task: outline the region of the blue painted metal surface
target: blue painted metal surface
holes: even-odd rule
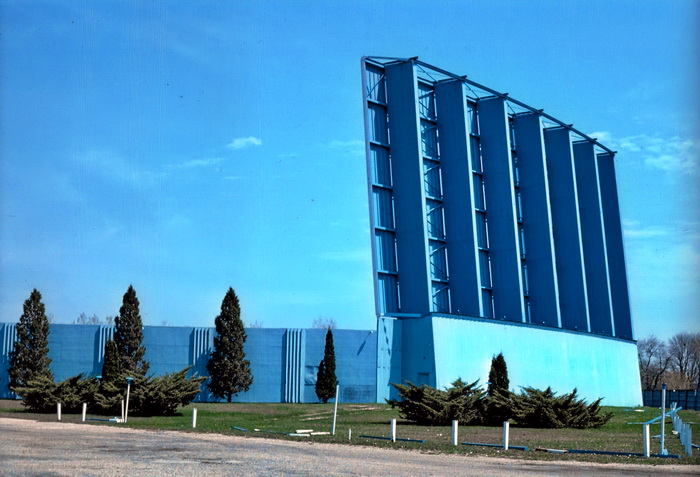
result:
[[[616,336],[625,339],[634,339],[630,309],[628,285],[620,214],[615,174],[614,155],[605,153],[597,155],[597,160],[603,216],[605,228],[606,246],[607,250],[614,323]]]
[[[408,311],[418,313],[430,313],[430,298],[429,261],[427,255],[427,227],[424,210],[425,199],[419,115],[418,110],[418,96],[415,73],[411,63],[387,66],[386,71],[386,79],[387,89],[393,93],[388,96],[388,111],[391,128],[391,141],[390,145],[393,179],[396,244],[398,264],[398,276],[400,295],[400,311]]]
[[[519,180],[519,186],[522,202],[523,230],[526,246],[528,280],[530,284],[529,291],[531,322],[553,327],[562,327],[559,306],[559,295],[556,272],[554,241],[552,231],[552,219],[542,123],[540,115],[528,113],[515,116],[513,120],[517,149]]]
[[[582,243],[575,172],[571,139],[569,131],[563,128],[545,129],[544,134],[546,151],[548,178],[552,216],[561,317],[563,327],[571,330],[589,331],[589,316]]]
[[[491,267],[493,286],[494,318],[517,322],[525,322],[525,305],[523,299],[523,289],[519,237],[517,226],[513,168],[505,102],[501,98],[485,99],[477,103],[483,162],[488,232],[488,245],[491,257]]]
[[[383,329],[386,322],[399,321],[403,329],[402,356],[403,368],[400,373],[401,379],[419,384],[420,373],[434,371],[436,376],[427,384],[446,389],[457,377],[469,382],[479,379],[483,387],[487,381],[492,357],[502,352],[508,365],[509,376],[512,389],[517,391],[519,386],[529,386],[541,389],[551,386],[556,393],[567,393],[577,388],[580,396],[590,402],[600,397],[604,398],[603,405],[638,406],[642,401],[640,378],[638,367],[636,344],[629,341],[582,332],[552,329],[548,327],[506,322],[495,322],[490,319],[432,315],[421,318],[407,319],[380,318],[378,328]],[[393,388],[379,398],[398,398]],[[380,341],[392,339],[390,335],[380,333]],[[396,359],[397,348],[393,347],[391,359]],[[425,342],[427,336],[433,336],[429,347]],[[406,333],[406,327],[410,328],[413,333]],[[401,382],[394,378],[391,382]]]
[[[454,313],[477,316],[483,316],[483,311],[479,265],[472,171],[474,169],[470,152],[470,138],[466,133],[469,129],[465,87],[461,82],[451,81],[435,85],[437,109],[440,113],[437,118],[437,126],[440,137],[440,160],[442,168],[443,193],[445,208],[446,247],[449,254],[449,285],[451,292],[451,308]]]
[[[594,145],[591,141],[575,142],[573,147],[579,210],[582,233],[582,242],[586,275],[586,283],[591,332],[613,336],[614,332],[612,317],[612,307],[610,297],[609,275],[607,259],[606,244],[601,205],[599,182]]]
[[[254,380],[250,390],[235,397],[234,402],[317,402],[315,394],[316,366],[306,366],[312,363],[317,365],[323,357],[326,330],[297,330],[252,328],[246,330],[248,336],[245,346],[246,358],[250,360]],[[192,372],[206,376],[206,367],[215,332],[215,328],[155,327],[145,326],[144,333],[145,358],[150,364],[149,374],[158,375],[179,371],[189,365],[193,366]],[[340,402],[374,402],[376,398],[376,333],[369,330],[333,330],[336,355],[336,374],[341,386]],[[91,325],[73,325],[51,324],[49,338],[49,356],[52,360],[51,367],[57,381],[82,373],[93,376],[101,374],[105,337],[111,335],[111,327]],[[13,398],[7,387],[8,379],[9,353],[14,342],[14,324],[0,322],[0,335],[3,339],[0,359],[4,365],[0,371],[0,398]],[[201,401],[214,401],[214,397],[205,388],[196,398]]]

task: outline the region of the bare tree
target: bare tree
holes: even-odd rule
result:
[[[255,321],[245,323],[245,328],[262,328],[264,327],[264,323],[263,322],[259,320],[255,320]]]
[[[311,327],[317,329],[335,329],[337,326],[335,319],[331,317],[327,316],[319,316],[313,320]]]
[[[661,385],[664,380],[664,376],[670,367],[671,359],[668,354],[666,344],[658,339],[653,335],[649,337],[639,340],[637,344],[642,388],[646,390],[660,389]]]
[[[677,375],[677,382],[675,387],[688,389],[695,388],[697,389],[700,381],[700,333],[678,333],[669,340],[668,351],[669,356],[673,373]]]
[[[114,318],[109,316],[102,320],[95,314],[89,317],[85,313],[81,313],[78,318],[74,320],[73,324],[96,325],[110,325],[110,326],[114,324]]]

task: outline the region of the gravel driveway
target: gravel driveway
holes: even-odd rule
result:
[[[431,475],[498,476],[550,476],[554,475],[575,476],[581,475],[612,476],[700,475],[700,466],[667,465],[662,468],[634,464],[622,465],[561,462],[539,462],[483,457],[423,454],[418,452],[353,446],[298,442],[206,434],[138,430],[126,428],[0,418],[0,475],[62,476],[67,475],[105,476],[169,476],[225,475],[384,476],[427,476]]]

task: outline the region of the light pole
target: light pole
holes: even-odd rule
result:
[[[128,377],[126,378],[127,382],[127,387],[126,404],[126,408],[124,418],[124,422],[127,423],[128,421],[129,398],[130,392],[130,388],[131,382],[135,379],[132,377]]]

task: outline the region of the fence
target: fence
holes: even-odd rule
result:
[[[688,410],[700,410],[700,392],[697,390],[666,390],[666,403],[676,402],[678,406]],[[651,407],[661,407],[661,390],[645,390],[643,393],[643,405]]]

